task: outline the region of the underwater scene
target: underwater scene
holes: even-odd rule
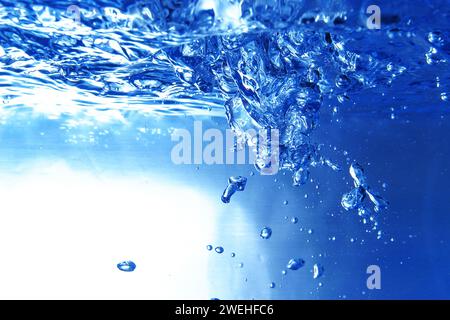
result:
[[[63,1],[34,0],[0,0],[0,289],[0,299],[210,299],[231,300],[450,299],[450,0],[391,1],[357,0],[83,0]]]

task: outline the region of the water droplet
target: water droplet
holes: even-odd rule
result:
[[[296,224],[298,223],[298,218],[296,217],[292,217],[291,219],[291,223]]]
[[[211,245],[207,245],[206,248],[209,252],[210,251],[213,249],[213,246]]]
[[[299,259],[293,259],[289,260],[289,261],[286,267],[288,268],[286,269],[295,270],[293,271],[300,269],[305,263],[306,262],[302,259],[298,258]]]
[[[320,266],[322,265],[316,263],[315,265],[314,263],[313,270],[313,278],[316,279],[322,275],[324,270],[323,266]]]
[[[239,269],[240,268],[243,268],[244,266],[244,264],[242,262],[238,264]]]
[[[128,260],[129,261],[124,261],[117,264],[117,268],[122,271],[127,272],[131,272],[135,270],[136,266],[137,265],[133,262]]]
[[[233,252],[231,254],[232,259],[233,258],[237,255]]]
[[[218,254],[222,254],[224,252],[224,248],[220,246],[219,246],[215,248],[215,252],[220,253]]]
[[[260,237],[264,239],[269,239],[271,237],[272,233],[272,232],[271,228],[267,227],[265,227],[261,230],[260,235]]]
[[[286,275],[287,273],[287,271],[285,270],[283,270],[281,271],[282,275]]]
[[[286,200],[282,203],[285,205],[288,205],[289,201],[288,203],[288,200]]]
[[[309,229],[308,232],[308,234],[313,234],[314,230],[313,232],[313,229]]]
[[[271,289],[275,288],[276,284],[273,282],[272,282],[269,284],[269,288],[273,288]]]

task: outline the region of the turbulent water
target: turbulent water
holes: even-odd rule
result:
[[[320,155],[320,141],[311,141],[311,134],[318,125],[319,112],[332,114],[337,112],[339,104],[358,99],[358,93],[376,87],[381,94],[395,89],[421,95],[433,90],[437,99],[448,102],[449,16],[448,1],[424,1],[420,11],[409,9],[407,0],[381,4],[381,30],[370,30],[367,26],[369,3],[364,1],[226,1],[157,1],[0,1],[0,95],[3,101],[1,112],[3,121],[19,110],[27,110],[54,118],[70,115],[80,118],[89,117],[112,120],[131,111],[160,114],[225,114],[232,129],[245,140],[248,129],[274,128],[280,131],[280,168],[293,170],[293,185],[300,185],[308,182],[310,166],[327,165],[338,171],[339,166]],[[366,101],[358,108],[362,109],[371,102]],[[433,25],[428,24],[429,16],[433,16]],[[394,109],[378,111],[395,113]]]
[[[153,1],[0,1],[0,54],[2,110],[3,118],[20,109],[29,109],[56,117],[65,114],[95,114],[99,111],[105,114],[114,110],[125,114],[131,110],[169,114],[214,112],[228,115],[230,127],[238,131],[253,127],[278,128],[281,132],[282,166],[298,172],[293,182],[301,184],[310,164],[324,163],[331,164],[318,156],[309,136],[317,125],[319,109],[332,113],[333,106],[353,98],[358,92],[378,86],[390,90],[398,77],[400,84],[395,88],[424,95],[432,88],[438,87],[436,96],[446,102],[448,95],[448,73],[446,69],[450,46],[448,40],[449,10],[447,1],[424,1],[420,11],[407,8],[408,1],[381,4],[382,30],[369,30],[366,25],[368,2],[352,1],[166,1]],[[433,70],[432,77],[416,79],[427,69]],[[431,26],[427,20],[431,15],[434,19]],[[39,103],[44,98],[48,104]]]
[[[248,129],[277,129],[280,133],[280,151],[278,155],[281,168],[292,171],[292,185],[299,186],[309,182],[311,168],[322,165],[353,179],[354,187],[341,197],[343,209],[356,211],[370,230],[377,230],[376,212],[387,207],[388,203],[371,187],[362,167],[355,162],[338,163],[322,155],[321,148],[328,141],[316,141],[314,134],[320,127],[319,116],[338,126],[335,114],[387,113],[393,120],[400,114],[411,112],[423,113],[432,112],[431,106],[419,103],[425,96],[430,103],[448,111],[450,91],[450,2],[446,0],[423,0],[411,7],[409,0],[380,2],[381,18],[380,29],[369,29],[367,23],[371,1],[216,0],[91,1],[18,1],[0,0],[0,120],[2,124],[11,123],[19,114],[59,120],[66,123],[59,129],[63,131],[89,121],[114,122],[138,113],[180,117],[186,115],[210,115],[226,117],[229,127],[246,142]],[[243,191],[231,184],[223,194],[227,203],[234,191]],[[295,270],[304,264],[292,259],[286,268]],[[267,239],[272,235],[269,227],[260,237]],[[318,265],[314,271],[317,277],[323,272]],[[374,101],[385,101],[381,106],[374,105]]]

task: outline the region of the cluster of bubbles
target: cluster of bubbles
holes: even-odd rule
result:
[[[349,169],[349,173],[353,180],[354,188],[350,191],[342,196],[341,205],[346,210],[357,210],[358,214],[361,218],[363,223],[370,225],[369,231],[378,229],[378,223],[376,214],[380,212],[382,209],[386,209],[389,203],[370,187],[365,176],[362,166],[357,163],[352,163]],[[373,203],[373,211],[368,208],[363,202],[367,198]],[[376,235],[381,238],[381,231],[379,230]]]

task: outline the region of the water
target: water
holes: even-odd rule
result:
[[[448,120],[450,1],[380,1],[381,30],[369,30],[366,25],[368,1],[117,1],[0,1],[0,191],[3,196],[0,237],[8,245],[3,256],[18,266],[3,279],[1,296],[51,297],[200,298],[364,299],[387,298],[450,298],[449,207],[446,197],[450,151],[446,138],[450,128]],[[205,153],[217,134],[202,136],[207,130],[232,128],[238,138],[234,145],[222,144],[224,159],[232,151],[258,148],[248,130],[276,129],[279,134],[279,151],[263,148],[253,163],[208,165],[205,160],[220,160],[219,153],[196,154],[195,121],[202,121],[201,144]],[[190,164],[174,164],[172,134],[178,129],[187,129],[193,143]],[[140,266],[135,278],[121,277],[111,267],[126,256]],[[382,273],[381,291],[366,288],[367,266],[378,265]],[[302,256],[306,267],[280,276],[290,258]],[[238,254],[243,267],[238,269],[229,255],[211,254],[212,246]],[[318,264],[326,269],[318,283],[307,270]],[[41,258],[54,266],[51,273],[31,262]],[[280,165],[276,176],[264,175],[276,159]],[[89,262],[89,268],[79,268],[79,261]],[[270,226],[269,232],[263,238],[262,226]],[[299,217],[297,224],[283,217]]]

